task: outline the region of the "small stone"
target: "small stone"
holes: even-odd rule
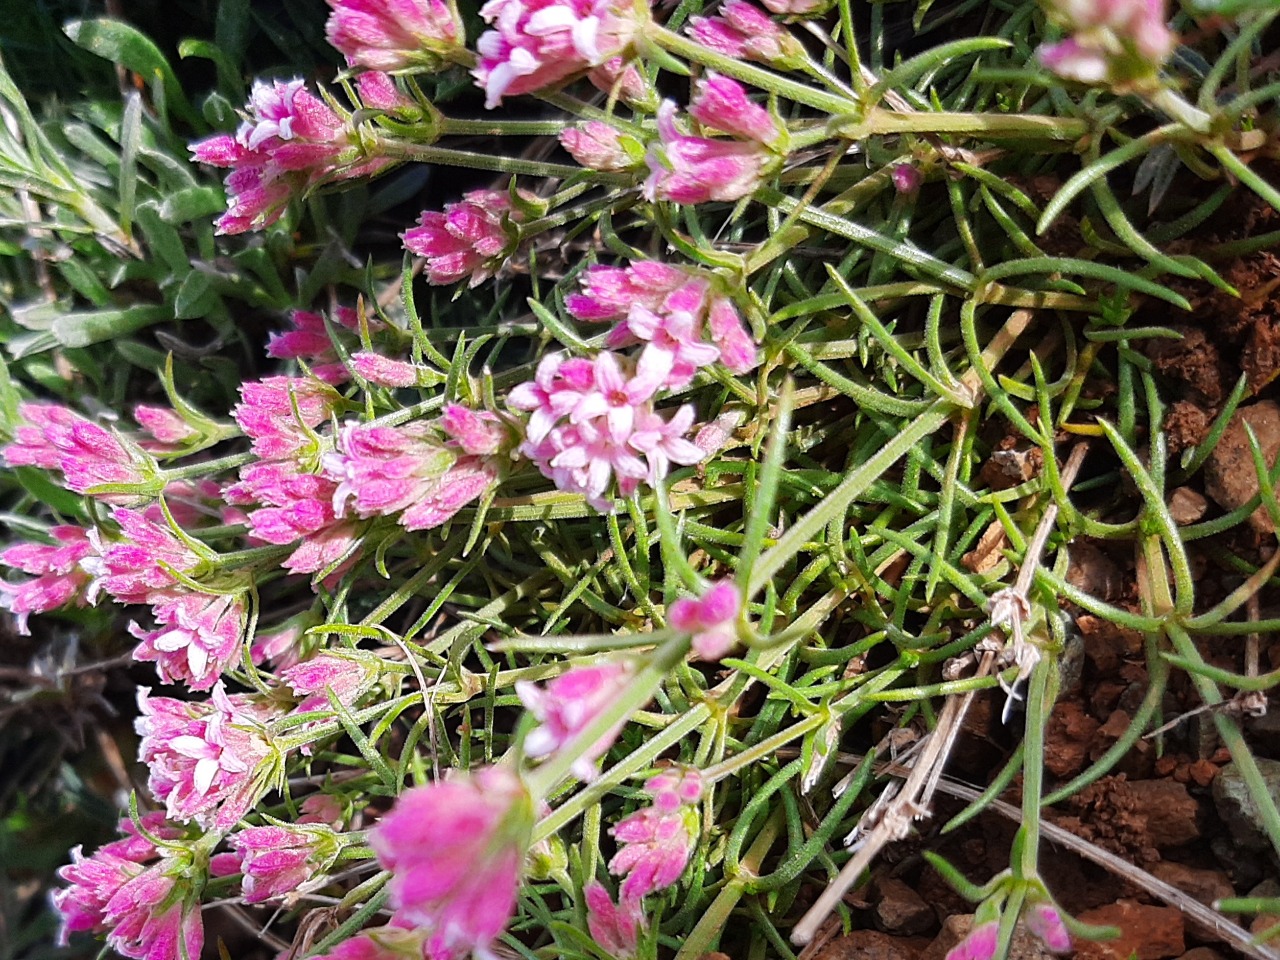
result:
[[[1263,400],[1237,410],[1205,464],[1204,470],[1206,491],[1223,509],[1232,510],[1243,505],[1259,492],[1259,484],[1245,425],[1251,428],[1258,442],[1265,464],[1269,467],[1274,465],[1280,452],[1280,404],[1270,400]],[[1264,506],[1260,505],[1247,520],[1258,533],[1272,533],[1273,524]]]
[[[1197,491],[1189,487],[1183,486],[1174,489],[1170,495],[1168,503],[1168,509],[1175,523],[1179,525],[1185,525],[1197,522],[1206,514],[1208,505],[1207,499]]]
[[[902,940],[876,930],[855,930],[848,934],[834,939],[823,946],[813,954],[812,960],[917,960],[918,953]]]
[[[889,878],[878,882],[879,900],[875,906],[876,925],[886,931],[909,936],[925,933],[936,926],[936,918],[932,908],[907,884],[895,878]]]
[[[1201,787],[1208,787],[1217,776],[1219,769],[1216,765],[1204,759],[1200,759],[1188,765],[1188,772],[1191,780]]]
[[[1092,596],[1109,601],[1123,594],[1124,580],[1120,569],[1114,561],[1098,547],[1086,540],[1071,543],[1069,550],[1069,563],[1066,575],[1067,582]]]
[[[1147,836],[1152,845],[1158,848],[1177,846],[1198,839],[1201,833],[1198,823],[1199,808],[1197,802],[1189,793],[1185,784],[1169,780],[1139,780],[1127,784],[1135,800],[1135,808],[1145,814],[1147,821]]]
[[[1180,960],[1227,960],[1220,952],[1210,947],[1201,946],[1192,949],[1183,954]]]
[[[1250,933],[1256,935],[1264,932],[1280,924],[1280,916],[1268,913],[1261,913],[1253,916],[1249,921],[1248,928]],[[1247,896],[1253,898],[1280,899],[1280,883],[1273,879],[1268,878],[1249,890]]]
[[[1141,904],[1131,900],[1122,900],[1081,914],[1077,919],[1086,924],[1118,927],[1122,933],[1119,938],[1107,941],[1079,941],[1075,956],[1076,960],[1128,960],[1132,957],[1142,960],[1163,960],[1181,956],[1185,951],[1183,917],[1178,909]]]
[[[1097,720],[1085,712],[1077,700],[1063,700],[1054,705],[1045,734],[1044,763],[1046,769],[1057,778],[1066,778],[1081,771],[1088,757],[1090,745],[1100,726]]]
[[[1173,886],[1207,906],[1211,906],[1216,900],[1235,896],[1234,888],[1225,874],[1218,870],[1196,868],[1170,861],[1163,861],[1152,866],[1149,871],[1159,879]]]
[[[1269,847],[1261,822],[1260,812],[1249,792],[1245,779],[1238,766],[1232,761],[1221,768],[1212,785],[1212,795],[1218,814],[1225,824],[1237,846],[1243,849],[1260,851]],[[1274,798],[1280,795],[1280,761],[1267,758],[1256,758],[1255,762],[1259,768],[1268,795]]]

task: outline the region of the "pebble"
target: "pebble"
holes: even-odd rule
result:
[[[812,960],[917,960],[917,951],[911,950],[908,944],[900,939],[876,930],[856,930],[832,940],[813,953]]]
[[[1259,485],[1245,425],[1249,426],[1257,438],[1265,463],[1273,466],[1280,451],[1280,404],[1270,400],[1264,400],[1238,409],[1231,419],[1219,442],[1206,461],[1204,469],[1206,492],[1224,509],[1231,510],[1241,506],[1259,492]],[[1265,507],[1260,506],[1248,519],[1249,524],[1260,533],[1272,532],[1273,526]]]
[[[909,936],[926,933],[935,927],[937,922],[933,909],[907,884],[897,878],[888,878],[878,882],[879,899],[875,906],[876,925],[886,931]]]
[[[1179,525],[1185,525],[1197,522],[1206,514],[1208,505],[1206,498],[1193,488],[1182,486],[1174,489],[1168,498],[1168,508],[1174,522]]]
[[[1163,861],[1152,866],[1149,871],[1159,879],[1173,886],[1207,906],[1211,906],[1216,900],[1235,896],[1234,888],[1224,872],[1216,870],[1191,867],[1171,861]]]
[[[1258,808],[1249,793],[1244,777],[1236,763],[1232,762],[1222,767],[1212,784],[1212,794],[1219,816],[1226,825],[1237,847],[1248,850],[1265,850],[1269,845],[1265,837]],[[1280,797],[1280,761],[1264,758],[1256,758],[1267,792],[1273,798]]]
[[[1132,781],[1127,785],[1135,799],[1135,808],[1145,814],[1147,822],[1146,832],[1151,844],[1158,848],[1182,845],[1198,839],[1201,833],[1198,823],[1199,808],[1197,802],[1190,794],[1185,784],[1170,780],[1155,780]]]
[[[1128,960],[1132,957],[1142,960],[1165,960],[1181,956],[1185,952],[1183,916],[1178,909],[1143,904],[1130,900],[1120,900],[1115,903],[1082,913],[1077,919],[1088,924],[1119,927],[1121,934],[1117,939],[1104,941],[1079,941],[1075,956],[1076,960]]]

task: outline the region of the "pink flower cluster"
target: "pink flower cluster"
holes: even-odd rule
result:
[[[91,577],[82,564],[96,552],[86,530],[73,525],[59,525],[48,531],[56,544],[32,543],[17,544],[0,552],[0,563],[30,575],[34,578],[17,584],[0,581],[0,605],[14,613],[19,635],[29,636],[28,616],[49,611],[73,602],[82,606],[87,602],[86,591]]]
[[[699,599],[681,598],[672,603],[668,612],[668,620],[672,628],[692,635],[692,647],[696,656],[701,660],[715,661],[726,655],[738,642],[735,624],[741,608],[742,599],[740,590],[732,581],[724,580],[711,585]]]
[[[615,481],[619,495],[629,496],[643,480],[653,486],[666,476],[671,463],[692,464],[702,459],[702,451],[684,437],[693,421],[693,408],[685,405],[668,421],[653,411],[652,402],[668,372],[667,364],[654,354],[643,354],[633,371],[628,361],[611,352],[601,352],[593,361],[550,353],[539,363],[534,380],[513,388],[507,400],[512,409],[531,413],[520,453],[532,461],[559,489],[583,494],[596,510],[607,511],[613,507],[605,496]]]
[[[2,452],[6,462],[10,467],[33,466],[62,472],[65,486],[78,493],[85,494],[102,485],[123,485],[136,488],[136,492],[118,492],[99,494],[100,498],[109,503],[127,504],[150,498],[160,489],[154,465],[139,448],[128,446],[115,434],[60,405],[31,403],[19,404],[19,414],[24,422],[16,428],[13,442],[4,447]]]
[[[540,91],[601,66],[625,52],[636,29],[634,7],[625,0],[490,0],[481,9],[481,16],[494,28],[484,33],[476,43],[479,59],[473,75],[486,94],[486,107],[498,107],[504,97]]]
[[[429,283],[443,285],[468,278],[471,287],[494,275],[511,251],[515,235],[512,224],[520,221],[519,212],[512,209],[509,195],[503,191],[481,190],[467,193],[461,201],[446,205],[443,211],[423,211],[417,226],[409,229],[402,236],[405,248],[412,253],[426,258],[426,275]]]
[[[59,869],[58,875],[70,885],[52,894],[52,902],[62,919],[59,943],[65,947],[71,932],[85,931],[106,935],[108,945],[119,954],[137,960],[177,960],[181,957],[199,958],[204,943],[200,907],[186,877],[190,870],[189,857],[181,847],[157,847],[152,837],[162,842],[177,840],[182,832],[165,824],[163,813],[148,813],[140,820],[146,836],[127,818],[119,823],[125,838],[105,845],[86,858],[78,846],[71,851],[72,863]]]
[[[717,15],[707,17],[697,16],[690,18],[688,32],[697,41],[715,52],[740,60],[752,60],[781,68],[795,67],[804,63],[805,55],[802,45],[790,33],[761,10],[745,0],[726,0],[719,6]]]
[[[533,821],[533,802],[518,775],[510,768],[495,765],[406,791],[370,834],[369,840],[382,866],[392,872],[389,896],[399,922],[425,928],[429,933],[422,952],[431,960],[445,960],[471,953],[482,960],[495,956],[490,949],[514,911],[521,870]],[[366,956],[366,944],[341,955],[351,960]]]
[[[348,120],[338,115],[327,103],[308,92],[301,79],[286,81],[255,81],[246,110],[246,118],[234,135],[220,134],[191,145],[192,156],[202,164],[231,169],[225,180],[228,196],[228,210],[217,222],[218,233],[233,234],[266,228],[280,218],[290,200],[335,177],[352,178],[373,174],[389,163],[384,158],[364,159]]]
[[[565,307],[579,320],[591,322],[617,322],[606,341],[614,349],[642,341],[653,369],[667,369],[661,386],[677,390],[689,384],[699,369],[718,361],[734,374],[743,374],[758,364],[757,348],[731,299],[716,291],[713,279],[686,269],[655,261],[635,261],[626,267],[591,266],[582,274],[582,293],[568,295]]]
[[[81,561],[81,566],[94,577],[87,591],[89,602],[93,603],[101,590],[121,604],[150,604],[159,592],[171,590],[177,582],[172,572],[187,574],[196,570],[202,561],[189,547],[176,537],[156,507],[141,512],[126,508],[112,510],[112,518],[119,528],[114,537],[107,538],[100,527],[87,532],[94,551]]]
[[[786,153],[787,131],[768,111],[751,101],[741,83],[713,73],[698,83],[688,113],[703,126],[731,134],[732,140],[713,139],[682,133],[676,122],[677,105],[665,100],[658,111],[658,141],[650,146],[646,159],[650,172],[643,188],[647,200],[665,200],[681,204],[695,204],[713,201],[734,201],[751,194],[777,165],[779,156]]]
[[[328,0],[332,11],[326,27],[328,42],[346,56],[349,65],[371,71],[394,71],[415,68],[431,70],[441,69],[459,52],[463,29],[457,10],[444,0]]]
[[[264,791],[275,749],[266,738],[261,725],[275,713],[248,695],[228,695],[220,682],[216,684],[208,701],[185,701],[151,696],[148,688],[139,688],[138,703],[141,714],[134,725],[141,738],[138,758],[150,768],[148,786],[153,796],[166,805],[168,818],[182,822],[197,821],[203,826],[226,830],[241,819]]]
[[[248,827],[226,838],[234,852],[215,856],[210,863],[211,873],[220,876],[243,873],[242,894],[246,903],[259,903],[297,891],[304,891],[324,883],[324,874],[338,852],[338,841],[332,831],[322,826],[297,827],[275,826]]]
[[[415,422],[399,428],[350,423],[339,432],[335,452],[324,455],[325,475],[335,483],[331,501],[336,516],[343,517],[349,510],[362,518],[399,514],[399,523],[410,531],[442,526],[462,508],[499,482],[498,452],[509,443],[506,429],[491,414],[475,412],[452,404],[438,423]]]
[[[694,807],[702,796],[703,786],[699,772],[694,768],[672,767],[645,782],[644,789],[651,797],[652,804],[633,813],[614,826],[610,832],[623,846],[609,863],[609,871],[616,875],[626,875],[621,887],[621,902],[637,902],[649,894],[669,887],[679,879],[689,861],[698,829],[698,819]]]
[[[1043,46],[1037,51],[1041,64],[1063,78],[1090,84],[1121,83],[1132,76],[1151,73],[1167,60],[1176,46],[1176,38],[1166,24],[1165,0],[1055,0],[1049,5],[1052,14],[1074,32],[1067,40]]]
[[[355,525],[341,520],[332,508],[337,482],[311,471],[318,465],[321,444],[314,429],[330,417],[341,400],[335,391],[316,379],[275,377],[242,385],[242,402],[232,412],[260,459],[242,468],[239,482],[226,489],[228,503],[257,507],[248,512],[247,521],[254,537],[266,543],[280,545],[299,544],[282,565],[294,573],[316,573],[347,555],[359,538]]]
[[[574,744],[579,735],[589,728],[616,699],[632,678],[632,668],[628,662],[613,661],[573,669],[540,687],[528,681],[517,681],[515,688],[520,701],[540,723],[525,738],[524,745],[527,755],[536,759],[546,757]],[[572,767],[573,774],[581,780],[590,781],[596,777],[596,761],[607,752],[626,722],[625,716],[580,753]]]

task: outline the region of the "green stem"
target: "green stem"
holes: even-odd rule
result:
[[[161,476],[166,484],[195,477],[202,477],[237,468],[256,459],[254,454],[246,452],[216,459],[203,461],[172,469],[161,471]]]
[[[858,109],[858,103],[845,97],[826,92],[758,67],[715,52],[695,41],[655,24],[646,26],[645,37],[663,50],[797,103],[804,104],[831,115],[843,115]]]
[[[573,123],[569,120],[525,121],[478,119],[441,118],[439,129],[440,135],[497,136],[557,136]]]
[[[1041,797],[1043,790],[1043,763],[1046,729],[1051,708],[1048,676],[1057,669],[1056,657],[1046,656],[1036,665],[1031,674],[1026,704],[1022,802],[1024,843],[1021,849],[1020,863],[1013,865],[1015,874],[1024,880],[1038,876],[1038,858]]]
[[[1076,118],[1042,116],[1030,114],[1006,114],[919,111],[911,113],[897,112],[876,108],[863,117],[835,123],[832,130],[851,140],[861,140],[870,136],[907,133],[972,135],[992,139],[1041,139],[1071,141],[1077,140],[1089,133],[1090,123]]]
[[[1149,102],[1172,119],[1198,134],[1206,135],[1211,132],[1212,118],[1209,114],[1193,105],[1171,88],[1161,87],[1149,96]]]
[[[565,178],[576,176],[587,176],[602,184],[630,186],[634,183],[634,177],[623,174],[611,174],[592,171],[581,167],[500,155],[493,155],[442,147],[408,142],[380,136],[376,144],[376,155],[395,159],[538,177]]]

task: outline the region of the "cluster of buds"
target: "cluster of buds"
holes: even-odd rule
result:
[[[345,56],[350,67],[371,71],[387,72],[414,69],[434,71],[461,59],[464,30],[458,12],[452,3],[441,0],[328,0],[332,11],[326,27],[326,36],[330,44]]]
[[[650,200],[665,200],[681,204],[698,204],[713,201],[734,201],[752,194],[768,175],[778,168],[787,150],[787,129],[764,108],[753,102],[742,85],[734,80],[713,74],[697,82],[695,95],[689,107],[689,115],[704,127],[730,134],[734,139],[716,139],[683,133],[676,121],[677,107],[673,101],[664,101],[657,114],[659,140],[650,146],[646,159],[650,173],[644,184],[644,196]]]
[[[1122,91],[1144,80],[1150,81],[1173,51],[1177,40],[1166,24],[1164,0],[1053,0],[1050,14],[1073,34],[1067,40],[1041,47],[1037,54],[1043,65],[1063,78],[1089,84],[1109,84]]]
[[[696,806],[703,793],[702,777],[695,768],[673,767],[649,779],[643,786],[652,802],[619,822],[609,831],[622,846],[609,863],[609,872],[624,877],[620,890],[622,902],[638,902],[650,894],[668,888],[679,879],[688,864],[699,828]]]

